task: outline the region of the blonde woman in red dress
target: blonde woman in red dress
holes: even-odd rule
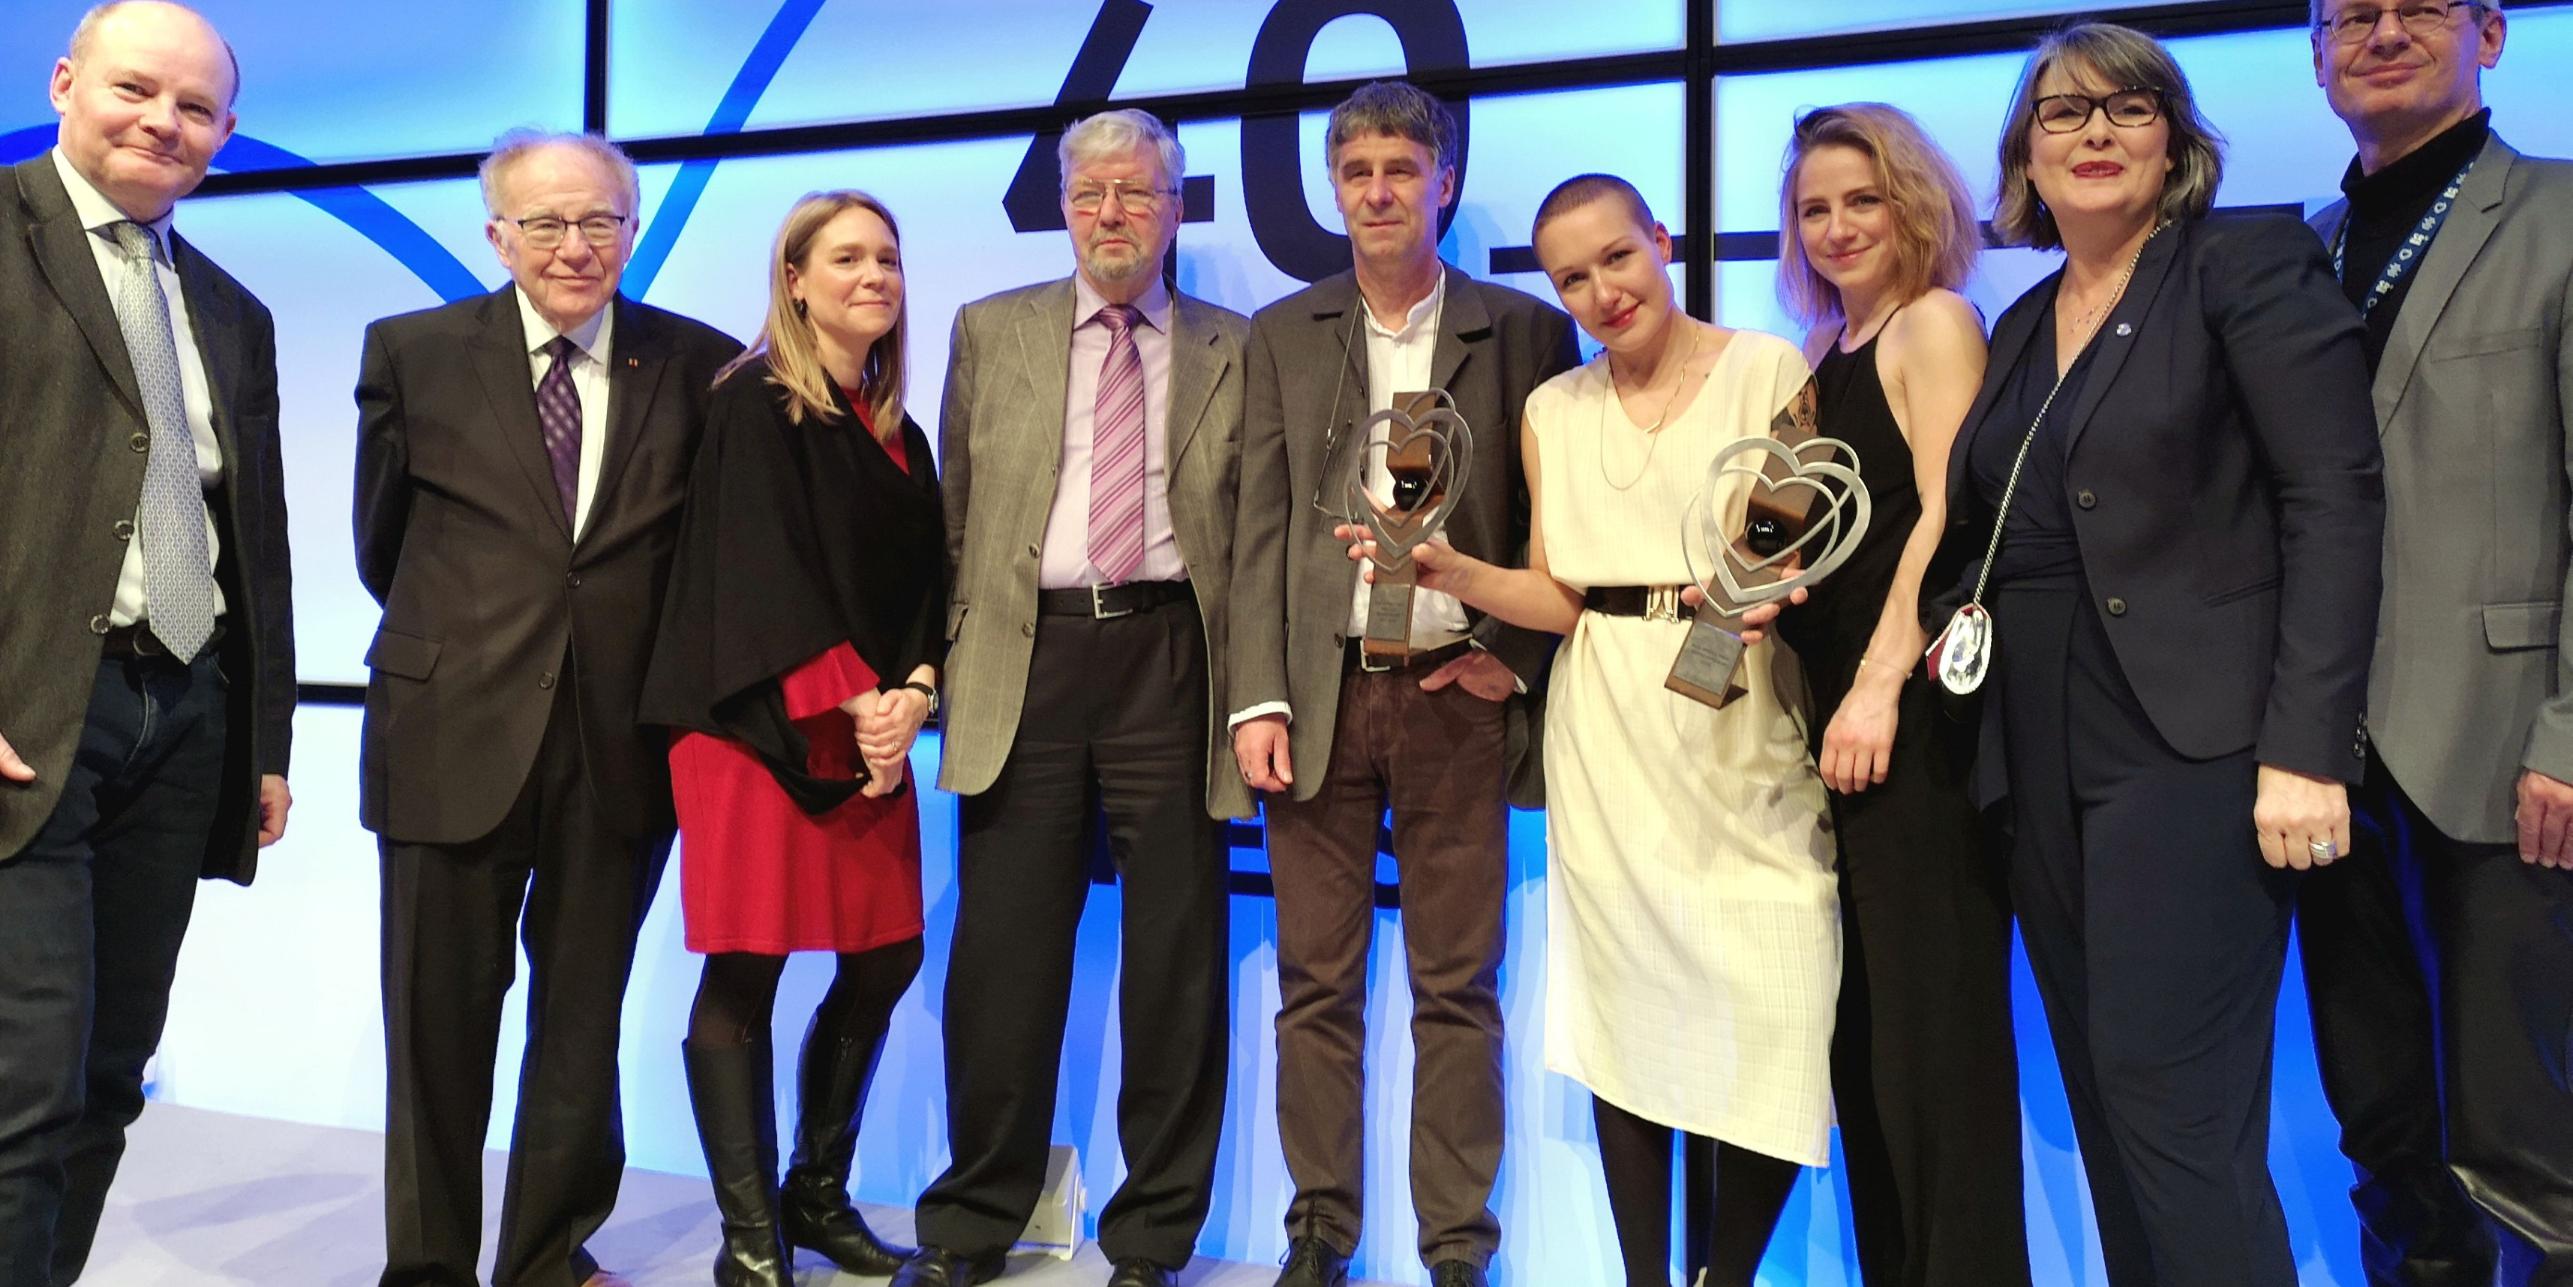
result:
[[[945,583],[941,505],[928,441],[902,409],[906,325],[899,235],[890,211],[861,192],[807,195],[789,214],[774,244],[769,315],[754,345],[717,377],[644,703],[644,720],[674,728],[670,758],[680,834],[686,945],[707,958],[683,1050],[692,1102],[725,1233],[713,1276],[719,1287],[789,1287],[793,1247],[814,1250],[850,1273],[889,1276],[909,1253],[877,1240],[846,1196],[862,1107],[896,1005],[920,968],[923,925],[918,804],[905,779],[909,749],[935,705]],[[780,1187],[770,1034],[774,999],[786,956],[797,951],[835,952],[839,968],[806,1033],[797,1074],[800,1110],[790,1163]]]

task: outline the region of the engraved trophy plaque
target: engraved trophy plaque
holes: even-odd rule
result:
[[[1360,427],[1358,449],[1350,455],[1342,485],[1343,516],[1351,526],[1364,526],[1372,537],[1374,574],[1369,593],[1361,655],[1389,666],[1409,658],[1416,571],[1411,552],[1444,525],[1459,501],[1472,464],[1472,432],[1444,390],[1395,394],[1392,406],[1369,417]]]
[[[1683,518],[1682,542],[1690,573],[1704,595],[1665,687],[1720,710],[1745,691],[1734,682],[1744,651],[1741,616],[1753,607],[1786,599],[1795,589],[1822,581],[1851,557],[1868,526],[1872,507],[1852,446],[1817,434],[1813,412],[1814,387],[1809,383],[1774,420],[1770,436],[1735,439],[1717,452]]]

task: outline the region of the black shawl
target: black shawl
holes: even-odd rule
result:
[[[725,379],[713,394],[690,486],[654,653],[641,701],[640,722],[725,736],[750,746],[798,806],[817,815],[850,799],[865,779],[822,780],[807,772],[809,743],[788,718],[779,679],[844,640],[888,687],[901,684],[916,666],[941,662],[946,580],[941,496],[926,434],[906,415],[901,428],[909,474],[874,440],[844,396],[835,390],[839,418],[789,422],[787,393],[769,381],[766,361],[752,361]]]

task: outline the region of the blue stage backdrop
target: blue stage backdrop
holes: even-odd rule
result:
[[[1848,99],[1888,100],[1919,115],[1983,191],[2020,51],[2062,3],[1719,0],[886,0],[457,0],[356,9],[323,0],[202,0],[244,65],[240,131],[179,226],[269,303],[277,317],[303,676],[294,826],[253,891],[210,889],[189,946],[155,1093],[173,1102],[311,1122],[381,1127],[373,844],[353,822],[357,711],[347,703],[376,614],[353,575],[348,522],[353,377],[365,322],[497,287],[506,277],[483,242],[473,154],[510,125],[604,128],[644,158],[642,228],[627,293],[746,334],[756,326],[773,226],[798,193],[827,186],[871,189],[903,219],[914,325],[914,415],[933,425],[949,316],[966,299],[1069,270],[1053,202],[1052,135],[1076,105],[1137,101],[1176,120],[1190,159],[1178,272],[1183,288],[1246,312],[1346,262],[1320,160],[1321,111],[1348,79],[1412,73],[1451,96],[1470,131],[1461,198],[1443,249],[1465,270],[1546,294],[1524,251],[1533,204],[1556,180],[1585,169],[1626,174],[1690,250],[1673,275],[1699,308],[1729,325],[1784,329],[1773,291],[1779,153],[1798,110]],[[1541,816],[1516,817],[1510,855],[1510,1144],[1499,1198],[1509,1282],[1600,1282],[1612,1260],[1584,1095],[1541,1069],[1545,857]],[[2301,4],[2201,3],[2130,10],[2176,39],[2208,113],[2232,141],[2223,204],[2305,208],[2332,197],[2350,145],[2313,84]],[[1273,1125],[1274,918],[1264,898],[1234,901],[1234,1098],[1206,1254],[1274,1261],[1287,1187]],[[973,998],[941,996],[954,832],[952,799],[926,795],[931,961],[902,1015],[863,1143],[861,1197],[903,1204],[944,1162],[938,1018]],[[2321,1103],[2293,971],[2280,1015],[2274,1162],[2308,1284],[2361,1282],[2332,1124]],[[674,898],[655,907],[626,1011],[628,1137],[639,1166],[699,1171],[675,1053],[696,964],[680,947]],[[1368,1277],[1419,1282],[1404,1174],[1410,1076],[1399,919],[1380,912],[1373,958]],[[2058,1077],[2023,967],[2019,997],[2031,1228],[2041,1283],[2103,1282]],[[1114,1185],[1116,890],[1100,887],[1088,912],[1056,1137],[1080,1148],[1092,1194]],[[2508,55],[2485,82],[2500,130],[2527,151],[2573,154],[2573,119],[2559,71],[2573,65],[2573,6],[2513,4]],[[21,0],[0,8],[0,47],[21,88],[0,99],[0,161],[35,154],[54,134],[40,75],[79,16],[75,3]],[[1767,1284],[1853,1283],[1837,1175],[1818,1170],[1804,1181],[1762,1275]],[[1989,315],[2051,267],[2049,256],[1991,253],[1971,293]],[[790,970],[779,1036],[791,1041],[825,980],[820,961]],[[516,1070],[503,1064],[495,1145],[503,1144]],[[924,781],[935,774],[934,737],[914,757]]]

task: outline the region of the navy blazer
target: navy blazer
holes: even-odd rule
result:
[[[2125,676],[2154,728],[2180,755],[2207,759],[2251,749],[2261,764],[2356,783],[2366,762],[2361,724],[2379,595],[2384,508],[2380,449],[2369,399],[2360,321],[2334,279],[2320,239],[2296,220],[2271,216],[2181,221],[2148,242],[2123,297],[2100,327],[2093,369],[2064,415],[2067,502],[2091,596]],[[2061,271],[2028,290],[1996,322],[1986,378],[1950,458],[1951,536],[1973,555],[1961,580],[1971,587],[1994,518],[1966,467],[1976,433],[2024,434],[2026,424],[1989,422],[1991,408],[2045,317]]]

